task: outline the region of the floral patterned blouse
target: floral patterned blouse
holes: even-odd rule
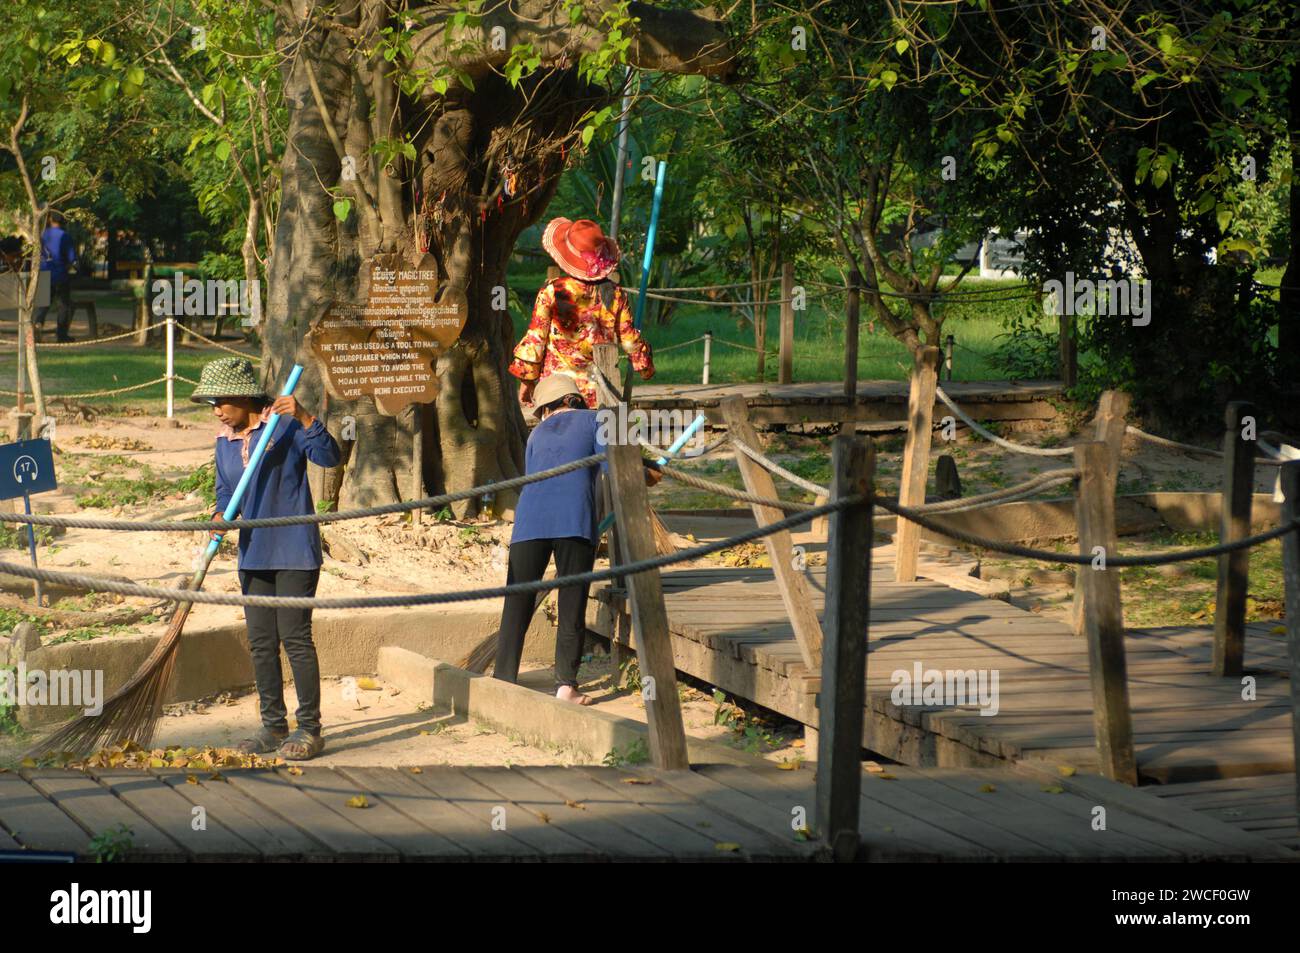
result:
[[[600,294],[600,283],[586,282],[565,275],[547,282],[539,291],[528,330],[513,352],[514,359],[509,368],[509,372],[523,381],[535,381],[554,373],[562,373],[573,377],[589,406],[595,408],[598,392],[589,373],[595,344],[615,343],[628,355],[633,368],[646,380],[655,373],[650,345],[634,327],[627,296],[621,288],[616,288],[610,309],[605,307]]]

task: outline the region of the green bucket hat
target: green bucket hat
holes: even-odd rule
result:
[[[265,390],[259,383],[253,364],[248,359],[239,357],[225,357],[211,361],[203,367],[199,384],[189,398],[195,403],[208,402],[213,398],[246,396],[265,399]]]

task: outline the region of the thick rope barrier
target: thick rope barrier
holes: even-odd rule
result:
[[[34,525],[62,526],[67,528],[130,531],[175,532],[216,531],[278,527],[305,524],[324,524],[436,507],[494,492],[512,489],[577,470],[598,465],[606,458],[602,452],[546,470],[468,489],[417,500],[405,501],[339,512],[229,520],[143,521],[91,519],[11,512],[0,512],[0,522],[27,523]]]
[[[1091,566],[1097,557],[1090,555],[1052,552],[991,539],[935,522],[916,508],[904,507],[891,501],[877,498],[875,504],[934,533],[966,544],[1006,555],[1046,562]],[[1254,547],[1300,529],[1300,520],[1242,539],[1213,546],[1144,556],[1105,555],[1105,567],[1157,566],[1214,557]]]
[[[927,514],[967,512],[982,509],[992,505],[1017,501],[1034,495],[1051,487],[1073,482],[1078,476],[1078,470],[1057,470],[1042,474],[1015,486],[1000,489],[981,494],[924,504],[914,510]]]
[[[1126,432],[1134,435],[1155,445],[1192,454],[1222,459],[1224,455],[1222,451],[1184,443],[1145,432],[1131,425],[1126,425]],[[1256,457],[1254,462],[1258,465],[1266,465],[1277,466],[1283,462],[1273,449],[1261,441],[1256,442],[1272,456]]]
[[[134,336],[141,333],[146,333],[152,329],[164,326],[166,322],[157,322],[143,327],[108,336],[98,337],[66,342],[52,342],[38,343],[34,345],[39,349],[49,349],[83,347],[112,341]]]
[[[198,339],[213,347],[247,359],[255,363],[261,363],[261,357],[255,356],[223,344],[200,333],[193,330],[178,322],[176,327],[185,334]]]
[[[335,609],[395,608],[494,599],[514,594],[533,593],[612,580],[699,558],[794,527],[808,521],[864,502],[863,496],[849,496],[725,539],[611,568],[574,575],[472,590],[380,596],[319,598],[313,597],[253,596],[128,583],[97,575],[42,569],[0,561],[0,572],[34,580],[94,591],[188,603],[274,608]]]
[[[733,436],[731,440],[733,447],[756,463],[789,482],[817,496],[825,497],[829,495],[829,488],[805,479],[784,468],[760,452]]]
[[[1018,444],[1000,437],[983,427],[967,415],[944,391],[942,387],[936,386],[936,394],[942,402],[969,426],[975,432],[985,439],[1010,451],[1033,456],[1057,456],[1072,455],[1074,451],[1072,447],[1041,448]]]
[[[115,395],[139,390],[160,384],[166,383],[168,377],[164,376],[142,383],[113,389],[74,394],[52,394],[46,395],[46,400],[64,400],[85,399]],[[0,394],[7,396],[18,396],[17,392],[5,390],[0,390]]]

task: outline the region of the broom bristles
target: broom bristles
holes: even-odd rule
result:
[[[135,674],[111,697],[105,701],[100,714],[75,718],[33,747],[27,754],[34,757],[50,752],[70,752],[76,754],[89,754],[121,741],[133,741],[145,748],[150,748],[162,710],[162,705],[176,665],[181,633],[192,603],[181,603],[178,608],[167,631]]]

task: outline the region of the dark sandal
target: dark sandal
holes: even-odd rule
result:
[[[279,754],[287,761],[303,761],[312,759],[324,749],[324,740],[321,734],[312,734],[300,728],[294,731],[280,743]]]
[[[287,732],[283,733],[278,733],[264,727],[254,735],[241,741],[234,747],[235,751],[245,755],[258,755],[277,751],[284,742],[288,736]]]

